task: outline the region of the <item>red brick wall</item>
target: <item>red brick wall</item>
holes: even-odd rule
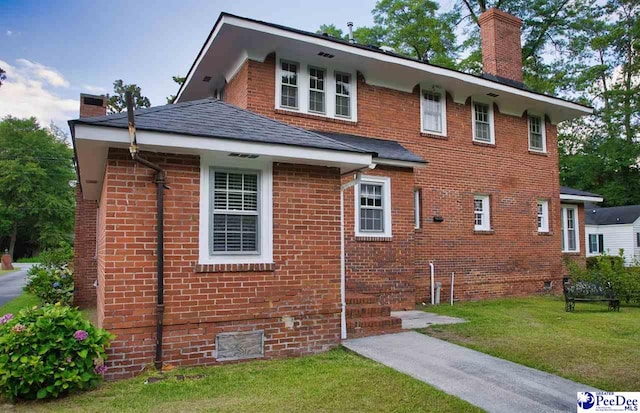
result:
[[[264,63],[248,61],[248,109],[281,121],[305,128],[353,134],[397,141],[430,162],[426,167],[415,169],[414,184],[422,189],[422,229],[415,232],[415,282],[418,302],[429,300],[429,262],[433,261],[436,268],[436,280],[444,283],[443,295],[448,298],[451,272],[456,274],[455,298],[464,300],[544,292],[544,281],[560,281],[563,273],[559,219],[559,174],[556,127],[546,122],[548,155],[541,155],[528,152],[527,116],[516,117],[500,113],[499,108],[494,105],[496,145],[483,145],[472,142],[471,104],[469,99],[464,105],[455,103],[447,96],[447,138],[420,134],[419,92],[407,93],[366,84],[361,74],[358,80],[358,122],[354,123],[275,110],[275,55],[270,55]],[[475,193],[489,194],[491,198],[491,219],[494,232],[490,234],[475,234],[473,224],[473,197]],[[536,202],[538,198],[549,199],[550,233],[546,235],[537,234]],[[369,250],[361,252],[375,257],[379,251],[377,243],[367,243]],[[392,244],[401,243],[400,234],[395,232]],[[444,217],[442,224],[432,222],[435,215]],[[346,225],[347,236],[353,237],[353,226]],[[399,244],[385,248],[402,248]]]
[[[74,305],[84,308],[93,307],[96,303],[96,290],[94,286],[97,277],[96,256],[96,228],[97,208],[96,201],[84,200],[79,185],[76,192],[74,252]]]
[[[248,83],[249,65],[247,60],[245,62],[227,85],[224,90],[223,100],[236,106],[242,108],[246,108],[248,100]]]
[[[197,272],[200,180],[199,158],[195,156],[144,154],[167,170],[167,184],[171,189],[165,192],[165,323],[164,362],[172,364],[214,364],[215,334],[222,332],[265,329],[265,351],[268,358],[311,353],[328,349],[338,344],[340,335],[340,314],[339,171],[331,168],[283,164],[273,165],[274,221],[274,266],[265,271],[223,272]],[[109,156],[104,191],[105,237],[101,249],[101,296],[100,325],[117,335],[110,350],[110,378],[131,376],[153,361],[155,345],[156,264],[155,252],[156,244],[155,220],[156,208],[153,172],[131,161],[126,152],[112,150]],[[292,317],[295,321],[293,328],[284,326],[283,316]]]
[[[483,71],[496,76],[521,82],[523,81],[522,64],[521,36],[520,29],[523,22],[516,17],[494,8],[492,8],[479,16],[478,21],[481,30]]]

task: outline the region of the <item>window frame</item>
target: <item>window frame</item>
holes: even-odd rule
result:
[[[287,59],[280,59],[277,66],[278,66],[277,75],[279,80],[278,89],[278,106],[284,109],[293,110],[299,110],[300,106],[300,100],[301,96],[300,89],[301,91],[300,83],[301,65],[297,62],[291,61]],[[295,64],[297,68],[296,73],[296,85],[294,86],[287,83],[287,84],[282,83],[282,75],[285,71],[281,68],[283,63],[291,64]],[[282,87],[284,86],[295,87],[296,89],[296,107],[286,105],[282,105]]]
[[[549,200],[543,199],[538,199],[536,203],[537,223],[537,229],[539,233],[549,233]],[[542,206],[542,214],[540,214],[540,206]],[[542,226],[540,226],[540,218],[542,218]]]
[[[471,109],[472,131],[472,141],[478,143],[491,145],[495,145],[495,130],[494,113],[493,102],[488,100],[480,99],[471,99]],[[488,106],[488,118],[489,122],[490,134],[489,132],[490,141],[481,140],[476,138],[476,104],[482,104]]]
[[[484,232],[491,231],[491,217],[490,196],[485,194],[475,194],[473,199],[474,227],[474,231]],[[475,207],[476,201],[481,201],[483,209],[482,210],[482,217],[483,217],[481,225],[476,224],[476,217],[477,213]]]
[[[273,183],[272,162],[265,159],[246,159],[230,158],[224,155],[202,154],[200,162],[199,242],[198,264],[205,265],[228,264],[273,264]],[[258,252],[219,252],[213,253],[212,237],[213,221],[213,212],[212,208],[213,196],[211,192],[213,185],[210,179],[214,179],[211,170],[229,171],[234,172],[242,171],[259,172],[257,201],[258,205],[257,245]]]
[[[640,248],[640,232],[636,232],[636,248]]]
[[[335,94],[334,109],[334,113],[336,117],[344,119],[351,119],[352,109],[352,99],[353,81],[353,77],[349,73],[341,71],[334,70],[334,85],[336,88]],[[348,82],[349,88],[349,94],[347,95],[342,94],[337,91],[338,76],[346,76],[350,82]],[[349,115],[337,114],[337,107],[338,97],[347,98],[349,101]]]
[[[543,153],[547,153],[546,134],[546,120],[544,115],[539,113],[533,112],[528,112],[527,117],[528,139],[528,149],[533,152]],[[536,118],[540,119],[541,136],[542,144],[542,149],[532,147],[532,139],[531,122],[532,118]]]
[[[588,250],[589,254],[603,254],[604,252],[604,234],[593,233],[589,233],[588,236]],[[596,247],[594,251],[592,248],[592,237],[595,237],[595,245]]]
[[[307,80],[308,94],[307,109],[310,114],[319,115],[326,115],[327,111],[327,86],[328,72],[326,68],[321,67],[313,65],[307,65],[307,73],[308,77]],[[321,93],[323,97],[323,111],[312,110],[311,107],[311,92]],[[323,72],[323,89],[312,88],[310,84],[312,77],[311,72],[312,70],[319,71]]]
[[[562,248],[562,253],[580,253],[580,237],[579,214],[579,209],[577,205],[565,204],[561,204],[561,226]],[[574,219],[575,241],[576,248],[573,250],[568,249],[569,241],[567,211],[570,209],[574,211]]]
[[[421,87],[420,92],[420,129],[422,133],[446,137],[447,135],[447,115],[446,110],[447,106],[446,101],[446,91],[438,86],[433,86],[431,87]],[[440,112],[442,130],[440,132],[432,130],[425,129],[424,104],[425,106],[425,93],[430,93],[440,95],[440,100],[441,114]]]
[[[389,177],[375,176],[362,176],[360,180],[354,187],[354,206],[355,210],[354,229],[356,237],[392,238],[392,216],[391,212],[392,206],[391,185],[391,181]],[[360,218],[361,214],[360,199],[360,184],[382,185],[382,207],[383,231],[378,232],[362,230],[360,228]]]
[[[419,188],[415,188],[414,191],[414,229],[418,230],[422,227],[421,223],[422,219],[421,220],[422,214],[422,204],[421,206],[422,198],[422,190]]]
[[[357,94],[358,84],[356,71],[347,66],[335,66],[329,59],[317,56],[313,56],[302,58],[277,54],[275,62],[275,89],[274,108],[279,111],[295,114],[306,114],[316,117],[335,119],[356,124],[357,120]],[[294,108],[281,105],[282,85],[282,62],[296,64],[298,68],[297,89],[298,108]],[[324,86],[325,112],[321,113],[309,110],[310,91],[309,72],[309,67],[324,70]],[[350,118],[336,113],[336,73],[349,76],[349,86],[350,98],[349,102]]]

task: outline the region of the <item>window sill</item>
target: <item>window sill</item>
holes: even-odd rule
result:
[[[565,255],[576,256],[580,256],[581,254],[581,252],[579,251],[563,251],[561,252]]]
[[[390,242],[394,239],[392,237],[382,236],[356,236],[355,239],[358,242]]]
[[[442,135],[434,133],[424,132],[426,131],[421,131],[420,134],[422,137],[426,137],[434,139],[447,140],[449,140],[449,137],[446,135]]]
[[[540,236],[553,236],[554,234],[552,232],[546,231],[539,231],[538,234]]]
[[[528,150],[529,154],[533,155],[542,156],[548,157],[550,155],[546,152],[540,151],[530,149]]]
[[[493,235],[495,234],[494,230],[474,230],[474,234],[479,235]]]
[[[275,269],[275,263],[248,263],[246,264],[197,264],[195,268],[195,273],[207,273],[230,272],[273,272]]]
[[[345,118],[341,118],[331,117],[326,115],[310,113],[306,113],[293,110],[283,109],[279,108],[275,108],[274,111],[278,114],[286,115],[305,118],[309,119],[313,119],[346,125],[357,126],[357,120],[353,120]]]
[[[483,147],[496,148],[496,144],[494,143],[482,142],[474,140],[472,140],[472,144],[475,145]]]

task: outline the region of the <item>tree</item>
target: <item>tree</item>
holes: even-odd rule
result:
[[[1,67],[0,70],[0,86],[2,86],[3,82],[6,78],[6,72]]]
[[[29,240],[34,238],[44,247],[54,247],[65,241],[70,241],[70,235],[73,231],[74,209],[74,191],[69,184],[75,177],[73,162],[73,152],[66,142],[47,129],[40,127],[35,118],[19,119],[8,116],[0,122],[0,235],[9,237],[9,252],[13,255],[18,236]]]
[[[186,80],[186,77],[174,76],[172,76],[173,81],[179,85],[182,86]],[[174,103],[175,99],[176,99],[177,95],[171,95],[165,99],[167,99],[167,104],[171,104]]]
[[[120,113],[126,110],[126,106],[125,93],[128,91],[132,92],[134,104],[136,109],[145,107],[146,108],[152,106],[148,98],[142,95],[140,87],[135,84],[124,84],[122,79],[114,81],[114,94],[108,98],[108,109],[109,113]]]
[[[348,35],[344,34],[342,30],[336,27],[335,24],[331,24],[327,25],[326,24],[322,24],[318,30],[315,32],[318,34],[326,34],[331,37],[343,40],[348,40]]]

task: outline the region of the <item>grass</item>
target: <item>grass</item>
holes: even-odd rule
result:
[[[31,307],[40,304],[36,296],[30,294],[24,293],[19,296],[9,301],[0,307],[0,316],[9,313],[16,314],[22,309],[27,307]]]
[[[20,258],[15,262],[20,263],[39,263],[41,259],[39,256],[35,256],[37,257],[24,257]]]
[[[469,323],[431,327],[421,332],[502,358],[552,373],[608,391],[637,391],[640,387],[640,378],[637,367],[640,356],[640,307],[623,307],[619,313],[607,311],[607,303],[577,303],[575,313],[565,313],[563,300],[556,297],[534,297],[530,298],[493,300],[458,304],[452,307],[446,305],[424,308],[429,312],[465,318]]]
[[[176,411],[193,412],[211,411],[222,412],[244,412],[249,411],[272,412],[366,412],[370,411],[401,412],[480,412],[483,411],[453,396],[448,395],[424,383],[379,364],[342,349],[338,349],[319,355],[281,360],[257,361],[223,366],[180,369],[167,373],[168,379],[148,384],[143,383],[150,374],[132,379],[103,384],[96,390],[71,396],[57,401],[20,403],[16,407],[17,412],[172,412]],[[179,374],[190,376],[203,375],[180,381],[175,378]]]

